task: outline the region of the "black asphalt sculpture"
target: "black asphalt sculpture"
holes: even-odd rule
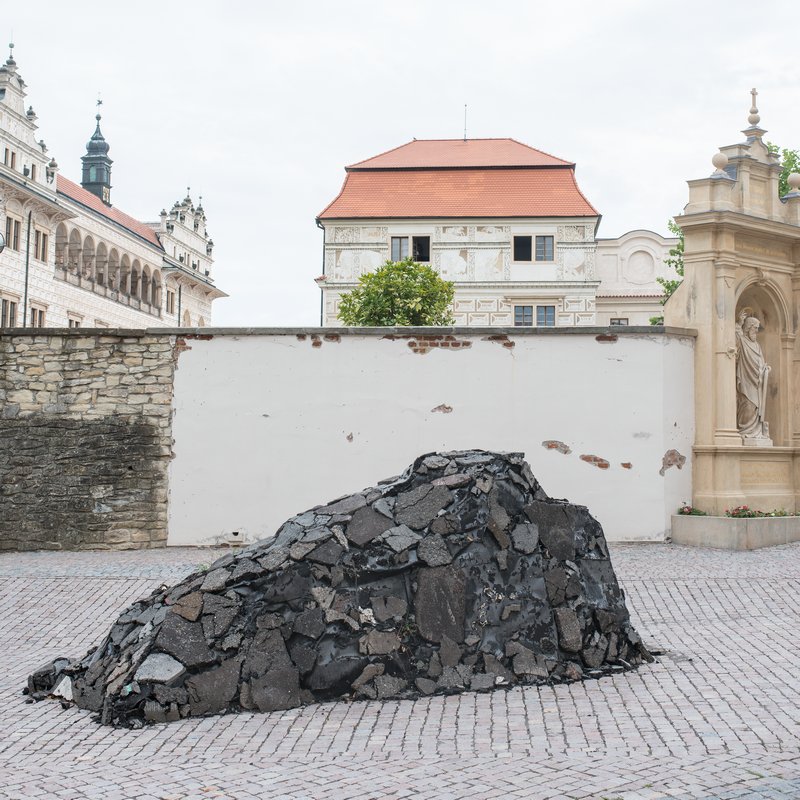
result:
[[[651,658],[632,626],[610,559],[602,528],[585,508],[546,496],[520,454],[463,451],[423,455],[401,476],[291,518],[273,538],[228,555],[170,588],[162,587],[123,612],[104,640],[80,661],[56,660],[30,675],[27,692],[36,700],[52,695],[98,713],[101,723],[125,727],[242,710],[274,711],[337,698],[387,699],[576,680],[631,668]]]

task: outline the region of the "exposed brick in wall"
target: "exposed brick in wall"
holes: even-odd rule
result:
[[[0,550],[164,547],[167,536],[167,474],[172,445],[171,416],[175,353],[175,336],[128,332],[117,335],[81,335],[53,334],[0,336]]]

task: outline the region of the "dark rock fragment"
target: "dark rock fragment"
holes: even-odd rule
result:
[[[420,568],[417,574],[418,588],[415,597],[415,604],[417,624],[423,637],[434,642],[441,642],[445,635],[455,642],[462,642],[464,638],[466,576],[458,569],[450,566]]]
[[[238,691],[238,687],[241,662],[240,657],[233,657],[223,662],[220,666],[189,677],[186,681],[186,690],[192,715],[202,715],[212,713],[220,713],[226,710]]]
[[[377,622],[381,623],[392,619],[399,620],[407,613],[407,604],[404,598],[391,595],[384,597],[380,596],[371,598],[371,605]]]
[[[176,614],[168,614],[158,633],[154,643],[155,647],[172,656],[187,667],[191,669],[211,663],[215,660],[214,654],[207,645],[201,624],[188,622]]]
[[[424,484],[412,490],[398,495],[395,508],[395,520],[416,530],[424,528],[437,516],[438,512],[447,506],[452,501],[452,494],[446,487]]]
[[[582,646],[582,636],[580,626],[576,612],[567,608],[560,608],[554,610],[554,615],[558,633],[560,647],[564,650],[568,652],[576,653],[580,651]]]
[[[178,614],[188,621],[194,622],[199,618],[202,611],[203,603],[203,593],[199,591],[195,591],[179,599],[171,608],[172,612]]]
[[[443,538],[437,535],[434,535],[423,538],[419,543],[417,551],[420,560],[429,566],[443,566],[452,562],[452,557]]]
[[[250,697],[253,704],[258,710],[263,712],[290,709],[298,706],[301,702],[299,680],[299,673],[297,669],[287,667],[273,669],[261,676],[250,681]]]
[[[308,560],[327,565],[334,565],[338,562],[345,549],[343,546],[333,539],[329,539],[311,552],[306,556]]]
[[[315,608],[301,613],[296,618],[294,622],[294,632],[315,639],[319,638],[324,633],[326,626],[323,609],[319,608]]]
[[[370,507],[366,507],[356,511],[346,529],[346,536],[355,545],[362,547],[394,526],[393,520]]]

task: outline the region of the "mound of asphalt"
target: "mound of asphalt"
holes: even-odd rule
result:
[[[423,455],[399,477],[288,519],[273,538],[224,557],[170,588],[161,588],[124,611],[101,643],[80,660],[57,659],[30,675],[27,691],[35,700],[53,696],[98,713],[101,723],[126,727],[242,710],[274,711],[337,698],[386,699],[575,680],[632,668],[651,658],[633,628],[613,570],[602,528],[584,507],[547,497],[521,455],[471,450]]]

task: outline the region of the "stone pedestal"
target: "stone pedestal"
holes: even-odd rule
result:
[[[672,515],[672,541],[677,544],[733,550],[750,550],[800,541],[800,517],[791,516],[768,518],[735,518],[715,516],[706,516]]]

